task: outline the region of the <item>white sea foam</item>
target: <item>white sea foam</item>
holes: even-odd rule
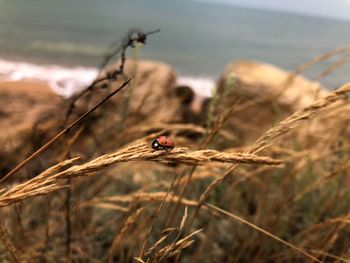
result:
[[[182,76],[178,78],[178,80],[177,84],[180,85],[186,85],[193,89],[193,90],[196,94],[197,95],[203,97],[211,97],[215,88],[216,87],[215,82],[212,78],[206,77],[200,77],[186,76]]]
[[[98,72],[96,68],[82,67],[73,67],[71,68],[54,65],[39,65],[23,62],[15,62],[4,60],[0,60],[0,80],[9,80],[13,81],[26,80],[36,80],[45,82],[57,93],[63,96],[68,97],[91,83],[95,78]]]
[[[53,91],[65,97],[68,97],[87,86],[94,80],[98,72],[97,68],[87,67],[65,67],[54,65],[40,65],[24,62],[15,62],[0,59],[0,80],[20,81],[21,80],[35,80],[47,83]],[[213,79],[206,77],[180,76],[178,79],[178,85],[187,85],[192,88],[197,95],[201,97],[211,97],[213,89],[215,88],[215,83]]]

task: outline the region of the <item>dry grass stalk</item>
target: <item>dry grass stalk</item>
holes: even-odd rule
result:
[[[18,202],[25,199],[35,196],[41,195],[45,195],[54,191],[64,188],[65,186],[59,183],[53,175],[59,172],[63,168],[76,162],[80,158],[73,158],[60,163],[48,169],[39,175],[25,182],[20,184],[13,187],[8,190],[3,189],[3,191],[0,197],[0,207],[7,206],[15,202]]]
[[[309,119],[317,114],[322,110],[328,106],[334,103],[343,99],[347,92],[350,92],[350,83],[347,83],[332,93],[328,96],[317,101],[310,106],[296,112],[289,117],[282,121],[266,132],[251,146],[244,153],[257,153],[270,146],[275,139],[288,132],[294,128],[301,120]],[[201,195],[199,201],[199,206],[204,202],[215,187],[223,182],[238,165],[233,165],[228,168],[220,177],[213,181]]]
[[[146,261],[140,257],[136,257],[139,262],[162,262],[168,258],[171,258],[176,256],[180,254],[182,250],[192,245],[195,242],[191,238],[195,235],[202,231],[202,229],[200,229],[195,231],[189,235],[179,240],[178,241],[179,235],[174,239],[174,241],[169,244],[164,246],[164,247],[159,249],[160,246],[173,231],[169,231],[163,236],[149,249],[145,255],[145,256],[149,256],[148,257]],[[178,233],[180,234],[181,232]]]
[[[166,200],[170,193],[173,187],[178,175],[176,175],[172,181],[172,182],[160,204],[159,207],[154,210],[154,216],[152,222],[151,222],[145,237],[140,253],[140,257],[143,257],[147,243],[148,238],[153,228],[157,218],[162,208],[166,201]]]
[[[337,55],[343,55],[348,56],[348,55],[350,51],[350,46],[344,46],[346,47],[337,48],[325,53],[315,57],[299,66],[294,72],[290,74],[290,75],[286,80],[283,86],[285,88],[286,88],[292,84],[297,77],[297,76],[301,74],[312,67],[313,66],[319,63],[327,60]],[[348,61],[344,62],[345,59],[344,59],[337,62],[332,65],[326,70],[319,75],[316,79],[320,79],[328,74],[329,74],[337,68],[348,62]]]
[[[178,196],[174,196],[165,192],[159,192],[157,193],[137,193],[132,195],[118,196],[114,196],[97,199],[93,200],[94,203],[101,201],[103,202],[107,201],[112,202],[150,202],[156,201],[163,202],[163,201],[177,203],[180,199],[182,205],[193,207],[197,207],[199,203],[195,201],[182,198]],[[203,210],[211,211],[217,214],[223,215],[232,219],[240,222],[277,241],[301,253],[317,262],[322,262],[317,259],[303,250],[271,233],[240,217],[217,207],[213,205],[208,203],[204,203]],[[180,224],[180,229],[185,224],[181,223],[186,220],[187,216],[185,212]],[[163,236],[158,242],[161,243],[167,238]],[[153,251],[155,250],[154,245],[148,251],[152,250]],[[172,227],[170,232],[174,230]],[[148,255],[149,253],[144,254]]]
[[[258,97],[238,105],[237,106],[235,102],[228,110],[223,110],[215,123],[214,127],[210,131],[210,132],[204,140],[200,148],[201,149],[206,148],[209,143],[213,140],[215,136],[221,129],[226,121],[233,113],[237,113],[251,107],[256,106],[260,104],[268,102],[272,102],[285,93],[285,89],[283,88],[271,94],[266,96]],[[180,196],[182,197],[185,192],[187,187],[191,184],[192,178],[196,170],[197,166],[194,166],[187,176],[187,181]],[[290,79],[289,77],[285,85],[289,86],[296,76],[297,75],[292,75]],[[178,207],[175,207],[172,218],[176,212]],[[252,127],[252,129],[256,129],[256,127]],[[170,221],[171,223],[171,218]]]
[[[158,182],[157,186],[152,185],[153,181],[136,181],[122,178],[113,178],[122,181],[128,186],[136,187],[138,192],[125,195],[116,194],[129,192],[130,188],[109,188],[105,183],[96,185],[95,178],[81,178],[77,192],[81,201],[77,206],[94,206],[110,210],[101,212],[111,215],[116,211],[120,214],[130,212],[127,207],[148,205],[160,206],[151,202],[161,203],[159,210],[166,201],[172,208],[176,202],[186,207],[184,215],[178,222],[179,227],[165,229],[143,256],[134,259],[139,262],[155,262],[179,255],[182,249],[194,243],[190,238],[179,240],[180,236],[187,225],[187,207],[193,207],[197,209],[202,205],[203,211],[209,212],[220,218],[220,222],[211,223],[203,234],[205,238],[201,239],[200,246],[196,248],[196,252],[184,255],[187,261],[196,259],[201,251],[205,252],[205,242],[212,247],[218,246],[219,254],[209,254],[215,259],[220,258],[222,253],[229,251],[242,251],[245,257],[266,260],[265,256],[272,260],[276,258],[281,261],[306,260],[311,259],[318,262],[325,260],[346,261],[348,250],[346,246],[348,227],[350,223],[349,216],[340,203],[344,202],[346,207],[346,186],[348,182],[346,176],[346,170],[349,164],[346,159],[349,155],[347,135],[350,129],[345,130],[349,120],[349,110],[344,104],[336,103],[346,93],[340,94],[336,92],[325,99],[321,100],[320,104],[315,103],[311,106],[297,112],[268,131],[255,142],[250,148],[246,148],[245,152],[239,154],[246,157],[259,157],[254,154],[267,148],[278,138],[291,130],[302,120],[311,118],[318,113],[317,123],[327,123],[319,134],[312,134],[311,125],[305,129],[296,131],[295,135],[305,140],[309,136],[314,139],[318,138],[323,143],[324,149],[318,150],[321,146],[317,144],[315,148],[309,149],[310,144],[300,144],[302,151],[297,146],[295,150],[275,147],[274,156],[282,155],[284,160],[288,165],[288,169],[278,170],[273,176],[247,184],[248,197],[244,197],[242,205],[258,205],[257,210],[253,212],[243,209],[242,217],[227,211],[237,211],[235,206],[240,205],[241,198],[236,200],[225,210],[205,202],[205,198],[199,202],[187,199],[175,194],[176,190],[170,187],[168,192],[163,192],[166,187]],[[191,164],[200,162],[207,165],[198,169],[198,178],[206,176],[210,173],[219,176],[221,171],[225,168],[225,162],[236,163],[223,173],[227,176],[242,162],[234,162],[232,156],[226,157],[218,154],[233,154],[228,152],[216,154],[209,151],[198,151],[192,152],[185,148],[177,148],[169,152],[152,152],[149,145],[135,142],[115,153],[104,155],[86,163],[68,168],[64,167],[74,163],[70,160],[65,165],[61,163],[27,182],[16,186],[8,190],[0,188],[0,207],[35,195],[46,194],[64,187],[62,178],[87,175],[99,171],[115,163],[134,161],[149,161]],[[148,230],[150,220],[139,220],[130,221],[133,214],[124,221],[118,224],[119,232],[115,237],[112,247],[117,242],[117,249],[110,248],[110,253],[114,256],[131,259],[135,253],[136,243],[140,244],[144,240],[136,239],[132,244],[125,242],[132,228],[136,237]],[[73,245],[75,256],[79,260],[83,260],[94,254],[93,247],[100,244],[95,237],[105,230],[114,227],[114,222],[100,223],[100,214],[94,209],[82,209],[84,216],[81,221],[93,219],[87,225],[87,229],[92,230],[97,233],[89,244],[84,244],[84,240],[91,240],[89,236],[76,240]],[[245,167],[237,172],[238,179],[223,188],[224,194],[220,188],[218,202],[222,201],[225,206],[225,202],[236,195],[229,192],[237,184],[249,178],[258,179],[257,175],[267,174],[265,169],[272,171],[271,165],[270,166]],[[41,257],[45,260],[51,260],[47,255],[57,255],[61,252],[40,241],[40,246],[28,244],[28,251],[35,249],[20,257],[27,259],[35,257]],[[233,223],[238,221],[254,231],[243,230],[246,235],[241,237],[243,242],[237,246],[226,239],[225,232]],[[157,128],[162,132],[166,131],[171,134],[184,133],[187,129],[194,133],[203,134],[203,130],[194,127],[177,125],[171,126],[159,124]],[[330,200],[324,207],[308,203],[309,199],[308,193],[313,191],[312,195],[322,200],[324,190],[329,191],[335,196],[328,199],[339,201],[339,205],[333,206]],[[158,169],[155,173],[155,178],[159,177],[162,184],[169,181],[168,173],[172,168],[163,165],[161,173]],[[280,218],[274,219],[278,213],[273,214],[276,210],[281,212],[289,200],[294,202],[289,211],[285,211],[285,215],[292,225]],[[275,241],[289,248],[276,257],[266,254],[265,248],[271,249],[272,254],[277,252],[280,246],[270,245]],[[274,240],[262,248],[258,247],[261,240],[260,233]],[[35,217],[31,215],[26,219],[27,214],[25,210],[20,212],[26,228]],[[32,209],[44,200],[39,199],[32,202],[24,202],[23,207]],[[282,198],[278,200],[272,198],[284,190],[284,185],[291,186]],[[134,167],[121,169],[116,174],[131,174],[135,172]],[[39,238],[41,225],[39,220],[39,226],[33,228],[33,239]],[[145,126],[143,131],[140,127],[135,128],[135,133],[149,133],[153,128]],[[288,236],[288,240],[301,240],[295,246],[278,236]],[[218,120],[215,132],[221,132],[223,118]],[[301,210],[304,222],[294,221],[295,217]],[[202,181],[194,185],[192,195],[202,187]],[[238,196],[246,190],[245,186],[235,189]],[[154,224],[154,229],[159,230],[163,218],[159,215],[159,224]],[[21,235],[20,231],[11,228],[11,236]],[[235,229],[230,228],[235,237],[243,233]],[[199,224],[206,223],[206,218],[197,217]],[[310,218],[304,208],[305,203],[310,207]],[[260,99],[249,101],[243,105],[253,105]],[[102,178],[108,184],[112,179],[109,175]],[[174,240],[169,241],[171,234],[180,233]],[[97,196],[104,196],[112,193],[113,196],[91,199]],[[224,181],[226,177],[221,176],[222,181],[213,180],[218,184]],[[56,219],[50,218],[57,225],[54,229],[59,229]],[[275,182],[276,177],[283,179],[280,186],[280,181]],[[44,250],[48,251],[44,257],[40,254]],[[120,139],[120,145],[129,140]],[[326,129],[332,125],[332,130],[328,133]],[[211,164],[216,158],[221,159],[216,163]],[[252,223],[244,218],[254,218]],[[54,237],[55,231],[51,230],[50,236]],[[158,192],[147,193],[145,189]],[[185,167],[173,169],[177,172]],[[206,174],[199,169],[206,168]],[[60,202],[60,196],[53,196]],[[179,182],[180,186],[184,181],[180,178]],[[303,255],[308,258],[300,258],[299,254]],[[158,231],[152,231],[150,237],[154,237],[153,233]],[[304,179],[313,180],[304,183]],[[99,253],[107,254],[101,249]],[[329,74],[328,70],[321,74]],[[123,136],[118,135],[117,141]],[[54,215],[60,215],[58,210]],[[337,142],[343,143],[339,147]],[[312,170],[308,171],[308,164]],[[205,258],[207,254],[199,256]],[[126,247],[125,251],[119,248]],[[316,249],[303,249],[307,247]],[[239,259],[243,258],[235,254]],[[166,211],[161,213],[167,215]],[[348,52],[344,50],[338,52]]]
[[[302,254],[308,258],[313,260],[313,261],[322,263],[322,261],[321,261],[310,254],[304,250],[280,238],[252,223],[238,216],[228,212],[220,208],[208,203],[205,203],[205,207],[206,206],[214,211],[226,216],[236,221],[238,221],[248,226],[273,239],[297,251]]]
[[[346,93],[350,91],[350,83],[347,83],[332,93],[328,96],[317,101],[310,106],[301,110],[296,112],[286,119],[282,121],[266,132],[250,147],[244,153],[257,153],[270,146],[275,139],[288,132],[296,126],[299,121],[303,120],[308,119],[318,114],[322,110],[328,106],[345,98]],[[220,184],[226,180],[233,170],[237,168],[238,164],[234,164],[227,169],[223,174],[212,182],[201,195],[199,199],[198,205],[192,215],[189,225],[188,229],[191,229],[195,218],[197,215],[199,210],[202,206],[210,194],[216,186]]]
[[[180,224],[180,231],[182,231],[186,221],[188,214],[187,209],[187,205],[185,208],[185,211]]]
[[[330,219],[323,222],[318,223],[313,225],[299,233],[298,234],[296,237],[299,238],[303,236],[312,236],[313,232],[321,232],[323,228],[324,228],[335,225],[344,224],[350,224],[350,218],[349,220],[350,214],[350,212],[349,211],[346,215],[338,216],[340,217]]]
[[[98,108],[106,102],[121,90],[128,85],[128,83],[132,80],[130,79],[126,81],[125,81],[121,86],[112,92],[93,107],[78,118],[70,124],[46,143],[33,153],[9,172],[2,178],[1,177],[0,182],[2,182],[15,173],[19,170],[29,162],[35,158],[44,151],[65,134],[71,130],[85,119]]]
[[[142,260],[142,259],[138,257],[134,257],[134,259],[138,262],[142,263],[146,263],[146,262]]]
[[[149,257],[147,261],[150,261],[148,260],[152,257],[150,256],[153,252],[153,254],[157,254],[160,249],[161,249],[160,247],[169,236],[177,230],[179,230],[176,228],[169,228],[162,231],[162,234],[164,234],[153,246],[149,248],[147,252],[144,255]],[[178,238],[181,232],[180,231],[177,237],[176,237],[172,243],[174,243]]]
[[[310,250],[310,252],[320,255],[333,259],[337,260],[341,262],[350,263],[350,259],[348,259],[341,257],[328,253],[322,251],[316,250]]]
[[[146,256],[150,254],[158,248],[168,237],[172,232],[168,232],[158,240],[153,246],[149,248],[145,255]]]
[[[294,72],[295,75],[301,74],[302,73],[314,65],[318,63],[326,60],[336,55],[343,54],[341,53],[346,54],[349,52],[350,52],[350,46],[346,46],[344,47],[338,48],[330,51],[321,55],[317,56],[298,67]]]
[[[334,261],[324,261],[324,260],[329,258],[330,259],[337,260],[335,261],[334,262],[339,262],[350,263],[350,260],[343,257],[338,256],[319,250],[314,249],[310,249],[309,252],[313,254],[318,255],[323,258],[323,261],[321,262],[332,262]],[[274,256],[275,261],[282,262],[291,261],[293,258],[294,260],[295,253],[287,253],[289,254],[283,253],[281,252]]]
[[[243,109],[245,107],[238,106],[237,103],[235,103],[228,108],[230,109],[225,110],[224,109],[218,117],[213,126],[205,138],[200,148],[201,149],[205,149],[214,138],[221,130],[223,126],[231,115]]]
[[[108,202],[135,203],[161,202],[164,200],[168,203],[176,203],[179,201],[179,197],[172,194],[171,193],[167,194],[167,192],[160,192],[148,193],[140,192],[142,193],[137,193],[126,195],[119,195],[100,198],[93,199],[93,200],[84,204],[88,205],[92,204],[91,205]],[[197,202],[187,199],[183,198],[182,200],[181,198],[181,204],[187,206],[193,207],[197,205]]]
[[[108,203],[94,202],[93,201],[83,204],[86,206],[91,206],[106,209],[117,211],[123,212],[125,213],[129,211],[129,209],[124,207],[113,204]]]
[[[200,148],[201,149],[206,148],[208,143],[212,140],[217,133],[219,133],[223,125],[229,116],[235,111],[237,111],[241,110],[246,107],[239,107],[235,104],[231,106],[229,110],[223,112],[222,114],[214,126],[214,129],[210,131],[210,133]],[[201,160],[197,159],[195,165],[196,165],[192,170],[192,171],[188,177],[186,185],[189,185],[192,175],[194,172],[196,166],[201,164],[198,162]],[[173,215],[177,210],[179,206],[186,189],[186,186],[185,186],[181,194],[180,195],[180,199],[178,199],[178,203],[174,210]],[[208,150],[204,150],[200,152],[203,153],[208,154],[213,152],[209,150]],[[183,128],[181,124],[179,127],[173,127],[176,128]]]
[[[203,164],[207,162],[217,162],[240,163],[256,165],[256,164],[265,165],[278,165],[283,162],[267,157],[261,157],[249,154],[220,152],[213,150],[190,151],[188,148],[176,148],[171,151],[153,151],[150,146],[144,143],[140,143],[130,145],[114,153],[103,155],[87,163],[79,165],[75,165],[63,171],[59,172],[57,171],[74,162],[79,158],[72,159],[61,163],[47,170],[38,176],[24,183],[18,185],[0,195],[0,207],[34,196],[47,194],[65,187],[59,183],[59,179],[66,178],[70,178],[90,174],[101,170],[119,162],[144,161],[173,162],[187,164]]]
[[[194,242],[195,241],[189,239],[203,230],[201,229],[195,231],[194,232],[182,239],[165,247],[160,250],[159,251],[156,260],[152,262],[160,262],[165,259],[168,258],[173,257],[181,253],[182,250],[187,247],[191,246]]]
[[[290,203],[295,202],[300,199],[305,195],[317,189],[326,182],[328,181],[338,174],[349,169],[350,167],[350,161],[349,161],[345,164],[341,165],[341,167],[335,168],[335,170],[328,174],[322,177],[318,178],[315,182],[311,184],[292,198],[290,200],[286,205],[290,205]]]
[[[123,227],[120,232],[114,239],[110,248],[108,252],[108,262],[112,263],[113,261],[114,252],[121,246],[122,242],[123,239],[130,228],[134,226],[134,225],[139,219],[144,209],[145,208],[139,208],[127,218],[126,222],[125,222]]]
[[[342,86],[338,89],[329,95],[324,98],[318,100],[308,107],[296,112],[267,131],[250,147],[249,146],[248,150],[245,152],[256,153],[261,151],[270,145],[272,141],[296,127],[297,123],[302,120],[306,120],[311,118],[317,114],[319,114],[321,110],[332,104],[345,98],[346,93],[350,92],[350,82]]]
[[[162,234],[166,234],[160,238],[151,248],[147,251],[146,256],[152,253],[153,253],[157,254],[158,252],[157,251],[161,244],[166,240],[168,236],[176,230],[178,230],[178,234],[171,244],[172,245],[176,242],[182,233],[182,231],[186,221],[188,215],[187,210],[187,205],[185,208],[184,214],[181,220],[181,222],[179,228],[168,228],[162,231]],[[159,250],[159,251],[160,252],[162,249]]]
[[[5,248],[6,248],[10,255],[10,262],[20,262],[17,250],[10,239],[8,234],[6,230],[0,222],[0,238]]]
[[[345,57],[345,58],[339,60],[334,63],[331,64],[326,70],[322,71],[319,75],[314,78],[314,80],[319,81],[323,78],[330,74],[334,72],[339,68],[349,63],[350,61],[349,57]]]
[[[216,178],[220,172],[224,169],[223,165],[219,165],[221,166],[213,166],[197,167],[196,172],[192,175],[191,179],[191,183],[193,183],[199,180],[201,180],[205,178]],[[183,178],[179,179],[178,185],[181,186],[188,183],[188,179],[185,177],[181,177]]]
[[[267,157],[260,157],[255,155],[238,153],[230,153],[211,150],[192,151],[187,148],[176,148],[170,151],[155,151],[148,145],[144,143],[140,143],[138,144],[132,144],[114,153],[103,155],[91,161],[81,165],[76,165],[60,173],[58,176],[63,177],[74,177],[87,174],[98,171],[102,169],[110,166],[116,163],[135,161],[153,161],[169,163],[181,163],[191,165],[199,163],[203,164],[207,162],[216,162],[239,163],[258,165],[278,165],[283,162]]]
[[[147,233],[145,240],[144,240],[140,254],[140,258],[144,257],[144,256],[153,252],[157,255],[161,253],[162,249],[157,252],[158,248],[158,247],[168,236],[175,229],[171,228],[167,228],[163,233],[166,233],[165,236],[161,237],[159,241],[149,249],[147,253],[145,254],[145,250],[147,243],[147,239],[151,232],[155,223],[155,221],[160,212],[160,211],[167,200],[168,198],[173,202],[175,198],[174,196],[171,196],[170,192],[176,180],[176,176],[172,183],[167,192],[162,195],[165,197],[162,197],[160,205],[156,211],[154,219],[152,221]],[[184,215],[181,221],[178,236],[177,236],[169,247],[173,245],[175,241],[179,238],[186,221],[187,217],[187,206],[186,206]],[[177,249],[178,253],[173,254],[169,256],[165,256],[165,258],[174,256],[180,253],[183,248],[188,247],[180,245],[183,247]],[[182,202],[182,197],[177,197],[178,203]],[[162,260],[161,259],[157,260],[153,259],[152,261],[158,262]],[[164,257],[164,252],[163,255]]]

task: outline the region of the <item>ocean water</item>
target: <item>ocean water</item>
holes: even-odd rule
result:
[[[197,2],[188,0],[73,0],[0,0],[0,79],[13,79],[34,78],[46,81],[57,91],[66,95],[90,82],[96,74],[96,69],[110,44],[123,37],[129,28],[139,28],[147,31],[160,28],[161,32],[149,37],[147,44],[142,48],[141,58],[161,61],[169,64],[177,70],[183,81],[195,82],[206,87],[211,86],[228,63],[240,59],[250,59],[274,64],[288,70],[292,70],[317,55],[350,44],[350,22],[303,16],[299,15]],[[334,88],[350,79],[350,66],[346,65],[321,81],[328,87]],[[333,59],[306,72],[307,77],[314,78],[337,60]]]

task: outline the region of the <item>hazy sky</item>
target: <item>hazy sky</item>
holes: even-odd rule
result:
[[[333,17],[338,18],[350,20],[350,0],[196,0],[198,1],[220,3],[237,5],[244,6],[263,8],[271,9],[276,10],[281,10],[290,12],[307,14],[319,16]]]

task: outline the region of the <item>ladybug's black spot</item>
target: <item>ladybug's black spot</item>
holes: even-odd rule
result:
[[[164,150],[173,149],[174,147],[173,145],[169,145],[160,143],[161,142],[157,139],[155,139],[152,143],[152,145],[151,145],[154,150]]]

